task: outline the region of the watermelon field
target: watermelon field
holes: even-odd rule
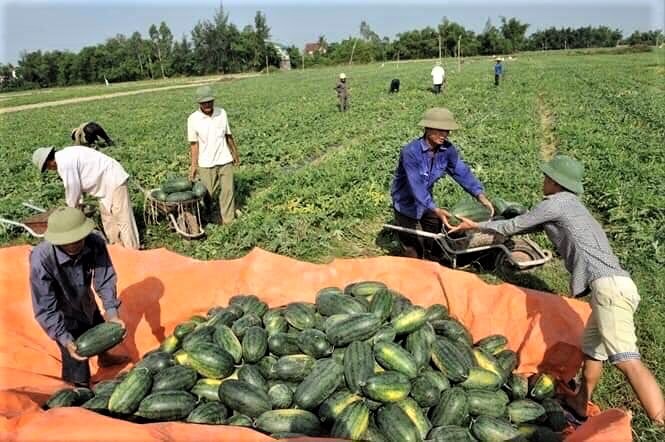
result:
[[[134,186],[133,199],[142,241],[147,248],[163,247],[200,259],[239,258],[255,247],[308,261],[326,262],[335,258],[397,254],[396,239],[382,231],[382,224],[392,220],[389,187],[401,146],[421,133],[417,123],[428,107],[445,106],[452,110],[463,128],[450,135],[490,194],[531,206],[541,199],[542,177],[537,164],[557,151],[572,155],[586,163],[585,202],[606,229],[616,253],[637,282],[642,299],[636,319],[643,359],[665,387],[665,175],[665,50],[627,55],[521,54],[505,63],[506,76],[498,88],[493,85],[492,60],[479,58],[467,59],[458,73],[456,62],[444,60],[448,79],[445,91],[437,97],[429,92],[431,62],[361,65],[276,73],[266,76],[211,83],[217,95],[216,105],[226,108],[242,161],[236,175],[236,198],[243,215],[231,226],[206,225],[207,239],[189,242],[162,225],[144,225],[142,193]],[[145,188],[155,187],[170,175],[186,175],[190,155],[186,140],[186,118],[195,108],[193,87],[3,114],[0,118],[0,216],[19,219],[30,213],[20,204],[25,201],[47,207],[64,203],[64,192],[56,174],[41,177],[29,161],[34,148],[47,145],[68,146],[70,129],[89,119],[103,124],[117,144],[104,151],[120,161],[136,182]],[[603,407],[622,407],[634,412],[635,441],[663,441],[665,433],[654,430],[617,370],[607,369],[594,399]],[[568,277],[558,259],[540,269],[509,279],[523,286],[566,294]],[[0,107],[105,93],[104,88],[81,88],[0,99]],[[349,77],[351,111],[337,113],[334,83],[341,70]],[[451,206],[463,196],[461,189],[448,178],[437,185],[434,195],[441,206]],[[0,229],[0,245],[36,242],[18,229]],[[154,83],[144,82],[140,85],[116,85],[118,91],[154,87]],[[400,93],[388,95],[388,86],[392,78],[401,79]],[[501,282],[490,270],[472,268],[490,282]],[[543,235],[538,243],[552,249]]]

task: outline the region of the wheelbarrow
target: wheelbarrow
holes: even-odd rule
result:
[[[552,259],[552,252],[543,249],[526,235],[512,239],[507,239],[500,235],[494,235],[477,232],[464,232],[451,236],[444,228],[440,234],[417,229],[413,229],[390,224],[383,224],[384,229],[410,234],[431,240],[440,250],[443,261],[454,269],[459,267],[460,258],[474,254],[490,253],[495,254],[494,267],[501,272],[521,271],[530,269],[544,264]]]
[[[205,234],[203,227],[201,215],[201,206],[203,203],[203,197],[196,197],[185,201],[171,202],[159,200],[153,196],[158,189],[152,189],[146,190],[134,181],[134,183],[143,193],[145,197],[144,208],[144,219],[147,224],[158,224],[162,216],[169,220],[171,227],[180,235],[188,239],[197,239],[202,238]]]
[[[22,205],[37,212],[37,213],[29,216],[19,221],[14,221],[0,216],[0,224],[19,227],[23,229],[32,236],[38,238],[43,238],[45,232],[47,227],[47,220],[52,210],[48,211],[42,208],[26,202],[25,201]]]

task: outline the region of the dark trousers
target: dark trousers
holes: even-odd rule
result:
[[[442,223],[439,217],[435,215],[433,211],[427,211],[420,220],[409,217],[394,210],[395,220],[397,225],[403,227],[422,230],[434,233],[442,233]],[[411,250],[415,251],[418,258],[428,258],[438,251],[432,250],[433,240],[402,232],[398,232],[398,237],[404,251],[408,253]]]
[[[338,96],[339,104],[339,109],[342,113],[347,111],[349,107],[348,96],[346,95],[340,95]]]
[[[496,74],[495,75],[495,85],[498,86],[499,84],[500,79],[500,75]]]
[[[88,386],[90,382],[91,375],[88,361],[79,361],[71,357],[67,348],[58,343],[62,358],[62,379],[67,382],[75,385]],[[78,322],[72,327],[68,327],[68,330],[75,339],[94,326],[103,323],[105,320],[97,308],[93,315],[93,324],[89,324]]]
[[[434,94],[440,94],[442,86],[442,84],[434,84],[432,90]]]

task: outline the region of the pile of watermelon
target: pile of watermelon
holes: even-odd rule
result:
[[[364,281],[343,288],[324,288],[317,293],[315,303],[297,302],[273,309],[255,295],[232,296],[227,307],[212,307],[205,317],[197,315],[178,325],[159,347],[146,354],[132,369],[112,380],[101,381],[91,390],[83,388],[60,390],[48,400],[46,407],[79,406],[107,415],[137,422],[171,421],[251,427],[280,439],[310,434],[365,441],[409,442],[414,441],[558,441],[567,424],[564,411],[554,397],[555,380],[544,372],[527,378],[515,372],[519,356],[507,347],[507,339],[501,335],[488,336],[474,343],[468,330],[439,303],[426,307],[414,305],[409,299],[378,282]],[[93,329],[78,346],[104,348],[108,339],[117,339],[117,332]]]
[[[192,182],[188,178],[180,177],[171,177],[164,181],[160,187],[151,192],[151,197],[159,201],[168,202],[178,202],[187,201],[205,196],[207,191],[204,185],[200,181]]]

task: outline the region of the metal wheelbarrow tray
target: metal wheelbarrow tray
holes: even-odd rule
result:
[[[424,238],[431,239],[440,249],[444,258],[451,263],[452,268],[458,268],[458,257],[467,254],[493,250],[498,252],[497,266],[504,262],[518,270],[525,270],[542,265],[551,260],[552,256],[551,252],[540,248],[535,242],[524,235],[517,239],[508,242],[500,235],[487,235],[488,237],[473,237],[479,233],[468,232],[458,237],[451,237],[445,229],[440,233],[435,233],[388,224],[382,226],[389,230],[410,234]]]

